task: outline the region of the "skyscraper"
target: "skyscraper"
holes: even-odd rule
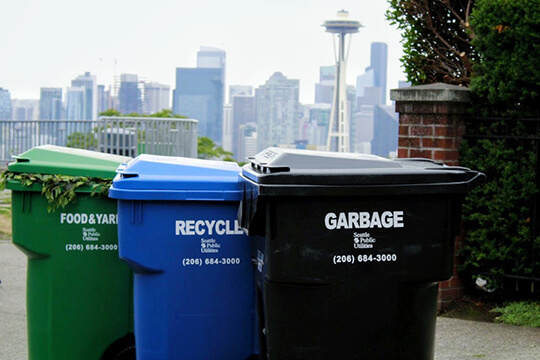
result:
[[[195,119],[199,121],[198,127],[199,135],[211,138],[218,145],[223,145],[223,108],[225,96],[225,52],[220,49],[208,47],[201,47],[197,55],[197,68],[176,68],[176,87],[173,93],[173,114],[182,115]]]
[[[336,66],[320,66],[320,78],[319,82],[315,86],[315,103],[323,104],[332,104],[334,92],[335,82]]]
[[[382,95],[383,93],[381,88],[375,85],[375,72],[373,68],[367,68],[365,73],[357,77],[356,90],[355,97],[356,95],[356,104],[359,109],[363,105],[373,105],[382,104]]]
[[[395,111],[395,106],[380,105],[376,105],[374,109],[374,117],[373,138],[371,142],[371,154],[387,157],[396,156],[398,146],[399,116]]]
[[[201,46],[199,51],[197,53],[197,68],[212,68],[221,69],[221,81],[223,85],[223,97],[225,102],[226,86],[226,52],[221,49],[213,47]]]
[[[138,76],[135,74],[121,74],[120,82],[120,86],[118,96],[119,105],[118,106],[118,111],[121,113],[126,115],[132,113],[139,113],[142,111],[141,90],[139,89],[139,85]]]
[[[97,79],[95,75],[91,75],[90,72],[85,72],[85,74],[79,76],[71,82],[71,88],[80,88],[84,89],[83,106],[82,114],[83,113],[82,118],[76,120],[92,120],[97,119],[98,113]],[[67,104],[66,107],[69,107],[69,96],[66,100]]]
[[[0,87],[0,120],[11,120],[12,118],[12,112],[11,95],[9,91]]]
[[[162,84],[155,82],[144,82],[144,89],[143,112],[145,114],[151,114],[159,112],[165,109],[170,109],[170,86]]]
[[[203,67],[201,68],[176,68],[176,87],[173,93],[173,113],[195,119],[199,121],[198,126],[199,136],[203,136],[211,138],[217,145],[222,145],[223,111],[224,97],[223,68],[218,68]]]
[[[62,115],[62,88],[40,88],[39,116],[39,120],[57,120],[61,119]]]
[[[39,100],[31,99],[13,99],[12,102],[13,116],[13,120],[25,121],[26,120],[37,120],[39,113]]]
[[[319,146],[321,150],[326,148],[327,137],[331,111],[331,104],[325,103],[318,103],[320,104],[306,105],[304,110],[307,116],[307,124],[304,138],[309,145]]]
[[[236,159],[241,162],[247,161],[247,157],[256,155],[258,151],[257,150],[257,132],[256,123],[250,122],[239,126],[238,134],[239,132],[238,139],[236,155]]]
[[[98,110],[98,115],[103,112],[111,108],[110,95],[110,91],[105,90],[105,85],[98,85],[97,88]]]
[[[237,95],[232,97],[232,136],[233,152],[236,156],[238,150],[233,144],[238,144],[239,138],[239,130],[242,125],[249,123],[256,123],[256,104],[255,97],[251,95]]]
[[[387,76],[387,62],[388,44],[381,42],[372,42],[371,47],[370,66],[366,69],[366,73],[371,70],[373,70],[373,86],[379,88],[380,94],[381,104],[386,104]]]
[[[370,66],[366,68],[365,73],[357,77],[356,90],[356,100],[355,104],[357,109],[351,122],[351,147],[355,152],[368,153],[372,153],[376,151],[383,155],[382,145],[386,150],[389,146],[378,144],[390,144],[390,142],[383,139],[375,139],[374,136],[384,136],[394,139],[392,133],[384,134],[380,129],[393,129],[391,124],[385,116],[385,112],[377,108],[385,104],[386,98],[387,60],[387,44],[375,42],[371,44]],[[375,124],[377,117],[387,125]],[[377,125],[379,130],[375,134],[374,129]]]
[[[300,118],[299,89],[299,80],[287,79],[281,72],[276,72],[267,80],[265,84],[256,89],[256,98],[257,136],[258,150],[260,151],[270,146],[285,145],[291,145],[297,140],[298,134],[298,119]]]
[[[90,120],[85,118],[88,114],[84,111],[88,108],[85,107],[86,99],[86,89],[83,87],[69,87],[66,91],[66,116],[67,120]]]
[[[233,85],[229,86],[229,103],[232,104],[233,102],[232,98],[236,96],[253,96],[253,87],[248,85]]]
[[[254,123],[256,121],[255,114],[255,98],[253,95],[253,87],[248,85],[231,85],[229,88],[229,102],[224,107],[223,134],[223,148],[237,156],[239,152],[239,127],[248,122]]]
[[[201,46],[199,51],[197,53],[197,68],[216,68],[225,69],[226,55],[225,51],[221,49],[212,47]]]
[[[230,152],[234,152],[233,146],[232,135],[233,128],[232,121],[232,104],[225,104],[223,107],[223,118],[222,141],[222,148],[226,151]]]

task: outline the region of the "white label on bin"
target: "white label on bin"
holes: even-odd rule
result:
[[[214,238],[201,238],[201,253],[218,253],[221,248],[221,244],[217,242]]]
[[[82,232],[82,240],[85,241],[99,241],[99,239],[101,235],[95,228],[87,228],[83,227]]]
[[[233,221],[229,220],[176,220],[175,225],[175,235],[197,235],[201,236],[208,235],[242,235],[243,233],[242,229],[241,229],[237,220]]]
[[[324,221],[325,225],[328,230],[349,229],[387,228],[404,228],[403,211],[385,211],[381,213],[377,212],[347,212],[349,213],[342,212],[337,214],[332,212],[326,214]]]
[[[95,213],[97,214],[77,213],[60,213],[60,224],[96,224],[101,225],[106,224],[113,225],[117,225],[117,214],[103,214]]]
[[[376,244],[376,239],[372,237],[370,233],[367,232],[361,233],[354,232],[353,238],[354,248],[357,249],[373,249],[375,242]]]

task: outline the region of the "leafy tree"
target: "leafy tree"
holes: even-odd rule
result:
[[[477,0],[471,19],[471,23],[475,30],[476,36],[473,43],[480,56],[480,61],[474,66],[475,72],[471,84],[477,108],[481,108],[485,114],[495,116],[509,116],[526,117],[540,115],[540,0]]]
[[[402,31],[402,42],[405,55],[401,59],[407,77],[414,85],[441,82],[453,84],[468,85],[472,71],[472,64],[477,58],[474,48],[471,44],[471,40],[475,37],[473,29],[468,21],[475,0],[389,0],[390,8],[386,14],[387,19]]]
[[[151,114],[149,114],[131,113],[127,115],[123,115],[118,111],[114,109],[110,109],[100,113],[100,116],[117,116],[140,117],[147,117],[170,118],[187,118],[186,116],[173,114],[172,110],[168,109],[164,109],[155,113]]]
[[[99,115],[102,116],[122,116],[122,114],[117,110],[112,108],[100,113]]]
[[[97,139],[91,131],[90,133],[74,132],[67,137],[67,142],[66,146],[68,147],[82,149],[95,149],[97,146]]]
[[[173,114],[173,111],[169,109],[164,109],[156,113],[147,116],[151,117],[168,118],[187,118],[186,116]]]
[[[226,151],[221,147],[217,147],[213,140],[207,137],[198,137],[198,145],[197,149],[198,153],[198,158],[203,159],[221,159],[225,161],[230,161],[235,162],[235,159],[232,158],[232,153]]]

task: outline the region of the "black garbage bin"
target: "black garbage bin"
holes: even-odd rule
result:
[[[454,240],[460,228],[460,212],[465,193],[483,181],[484,174],[461,167],[449,167],[426,159],[391,160],[369,155],[333,153],[269,148],[252,158],[242,171],[244,194],[239,216],[242,226],[254,240],[256,249],[253,255],[256,269],[261,344],[269,359],[377,359],[433,359],[438,282],[452,276]]]

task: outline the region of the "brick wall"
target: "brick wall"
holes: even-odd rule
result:
[[[396,101],[396,110],[399,114],[399,131],[398,158],[428,158],[453,166],[459,165],[459,147],[465,130],[463,118],[471,98],[468,89],[457,86],[445,84],[433,84],[431,85],[415,86],[391,91],[391,99]],[[459,260],[456,256],[454,264],[454,274],[452,278],[439,284],[439,309],[458,298],[464,295],[464,287],[457,274],[457,266]],[[463,244],[463,239],[460,235],[455,242],[456,253]]]
[[[400,113],[399,132],[398,157],[407,158],[412,158],[419,157],[437,160],[449,165],[459,165],[459,148],[464,130],[462,118],[465,107],[463,104],[458,105],[450,103],[442,104],[421,104],[409,102],[398,102],[396,105],[396,111]]]

